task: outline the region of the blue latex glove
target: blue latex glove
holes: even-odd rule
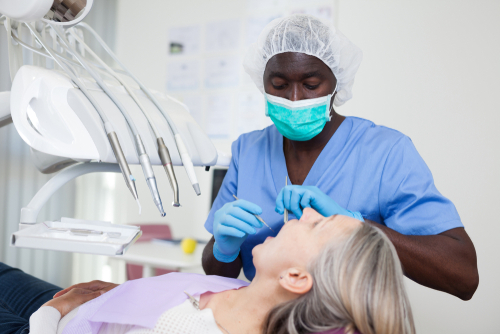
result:
[[[258,206],[250,202],[243,200],[235,200],[237,201],[227,203],[215,213],[214,218],[213,229],[215,241],[213,248],[213,253],[217,261],[229,263],[235,260],[239,253],[241,244],[243,243],[249,234],[256,234],[255,228],[261,228],[262,224],[253,214],[261,215],[262,209]]]
[[[361,221],[364,221],[360,213],[347,210],[338,205],[335,201],[316,187],[314,186],[307,186],[291,185],[283,188],[278,195],[276,202],[276,206],[275,211],[280,214],[283,214],[285,208],[292,212],[299,220],[303,214],[302,210],[309,207],[312,208],[322,215],[328,217],[337,214],[353,217]]]

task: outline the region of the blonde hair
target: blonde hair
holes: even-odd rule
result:
[[[415,330],[411,309],[404,286],[402,268],[394,246],[381,230],[371,225],[364,223],[347,238],[330,242],[308,268],[313,278],[313,287],[308,293],[296,299],[279,305],[270,311],[264,324],[263,334],[285,334],[314,333],[344,327],[346,334],[352,334],[356,330],[364,334],[414,334]]]

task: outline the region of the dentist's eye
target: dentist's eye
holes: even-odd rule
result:
[[[318,85],[310,85],[304,84],[305,87],[309,90],[314,90],[319,87],[319,83]]]

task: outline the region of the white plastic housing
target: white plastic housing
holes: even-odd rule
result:
[[[53,0],[0,0],[0,13],[10,18],[18,21],[29,22],[43,18],[45,14],[49,11],[53,3]]]
[[[38,151],[57,156],[75,159],[95,160],[112,163],[117,163],[108,142],[102,121],[97,112],[89,101],[64,73],[33,66],[25,65],[18,71],[12,85],[10,104],[12,118],[17,131],[26,143]],[[214,166],[217,161],[217,151],[208,137],[194,120],[185,106],[174,99],[154,91],[156,97],[175,123],[194,166]],[[117,107],[92,79],[80,78],[102,108],[111,122],[119,140],[126,158],[129,164],[139,164],[139,159],[136,153],[132,135],[123,116]],[[113,92],[120,100],[130,114],[136,125],[152,164],[162,165],[157,152],[156,140],[144,115],[137,105],[122,86],[115,81],[106,81]],[[161,113],[132,80],[129,84],[140,101],[150,113],[170,153],[173,165],[183,165],[177,149],[174,138],[168,125]],[[127,76],[124,80],[130,81]]]

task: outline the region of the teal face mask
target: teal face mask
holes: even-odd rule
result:
[[[293,101],[267,94],[265,94],[266,100],[266,116],[269,116],[281,134],[288,139],[296,141],[308,141],[320,133],[323,129],[327,121],[330,121],[330,105],[332,94],[318,98]]]

